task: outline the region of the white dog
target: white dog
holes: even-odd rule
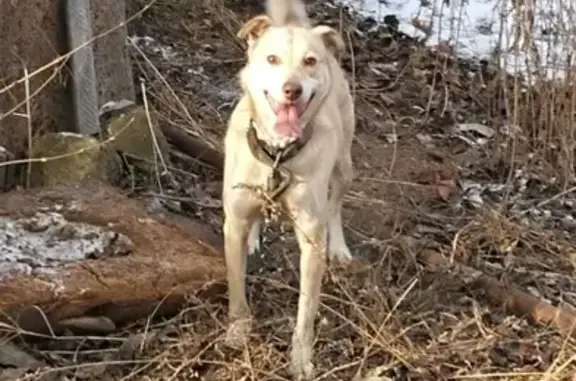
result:
[[[246,255],[258,250],[263,208],[271,198],[280,205],[293,223],[301,253],[301,274],[297,321],[292,341],[291,370],[297,380],[313,378],[314,319],[318,308],[322,276],[325,270],[326,254],[334,261],[346,261],[352,258],[344,237],[341,218],[342,199],[353,178],[351,147],[355,126],[353,102],[345,75],[339,64],[339,57],[344,49],[344,42],[337,31],[327,26],[311,26],[303,3],[299,0],[267,0],[267,14],[254,17],[245,24],[237,35],[247,41],[247,62],[240,74],[243,95],[230,118],[225,139],[225,164],[223,189],[225,249],[229,295],[229,325],[226,341],[232,346],[244,343],[250,331],[251,315],[245,293]],[[267,187],[266,197],[254,189],[258,187]]]

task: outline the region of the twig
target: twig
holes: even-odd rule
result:
[[[28,147],[29,157],[32,157],[32,123],[30,91],[30,83],[28,73],[28,69],[24,66],[23,70],[25,74],[25,91],[26,111],[26,115],[28,131]],[[32,164],[28,161],[27,167],[26,188],[30,188]]]
[[[541,202],[536,205],[525,210],[519,213],[520,216],[522,216],[551,202],[570,193],[576,192],[576,186],[573,187],[565,190]]]
[[[162,187],[162,183],[160,179],[160,175],[158,173],[158,164],[157,162],[159,157],[162,167],[162,174],[165,174],[169,172],[164,158],[163,152],[160,148],[157,139],[155,130],[151,119],[147,95],[146,87],[143,81],[141,83],[141,89],[143,100],[144,107],[148,125],[152,139],[153,143],[154,158],[154,162],[157,184],[161,193],[163,193]]]

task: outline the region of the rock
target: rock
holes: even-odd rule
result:
[[[144,349],[148,346],[157,342],[161,335],[158,331],[153,330],[150,332],[130,335],[126,341],[120,346],[117,353],[115,357],[119,360],[133,360],[137,358],[140,351]]]
[[[40,367],[42,363],[27,353],[18,348],[16,345],[9,341],[5,341],[0,344],[0,365],[14,367],[19,368],[34,369]]]
[[[25,374],[30,370],[26,368],[6,368],[4,369],[0,369],[0,381],[11,381],[18,380],[23,377],[25,376]]]
[[[154,118],[150,115],[151,123],[150,125],[144,106],[126,107],[125,112],[111,117],[105,129],[108,138],[115,137],[109,145],[112,150],[126,154],[128,158],[137,159],[133,161],[138,167],[148,171],[152,171],[156,170],[154,164],[156,159],[161,172],[162,170],[162,160],[169,166],[169,145],[165,137]]]
[[[61,328],[68,329],[74,333],[78,334],[82,333],[89,334],[108,334],[113,332],[116,330],[116,326],[112,320],[105,316],[85,316],[81,317],[71,318],[61,320],[58,324]]]
[[[38,229],[31,229],[43,258],[24,259],[23,269],[12,267],[11,273],[0,274],[0,310],[30,331],[45,333],[48,324],[54,332],[65,330],[66,319],[96,317],[108,319],[106,328],[133,321],[153,313],[158,316],[177,312],[185,297],[195,292],[199,297],[225,291],[225,266],[222,253],[186,227],[168,221],[147,211],[142,203],[124,196],[113,187],[94,180],[85,180],[77,183],[62,184],[48,188],[35,188],[22,192],[10,192],[0,195],[0,218],[11,221],[27,220],[39,214],[59,215],[58,221],[83,227],[85,234],[73,234],[64,238],[68,241],[68,250],[54,250],[47,256],[50,247],[39,237],[48,237],[54,246],[63,245],[52,235],[47,235],[41,224],[35,225]],[[91,249],[73,243],[82,240],[108,245],[102,237],[124,236],[131,242],[130,251],[102,256],[86,255]],[[0,262],[7,259],[5,251],[0,251]],[[18,262],[20,257],[14,257],[11,262]]]
[[[35,306],[27,306],[19,311],[15,319],[16,323],[15,325],[19,327],[23,331],[43,335],[49,335],[51,336],[56,333],[57,329],[54,321],[49,319],[39,307]],[[24,335],[34,339],[36,335]]]
[[[88,179],[107,181],[115,183],[119,180],[122,172],[122,164],[120,158],[112,152],[108,150],[95,138],[72,133],[48,133],[40,136],[33,140],[32,149],[32,158],[45,160],[33,162],[30,181],[31,186],[53,186],[58,184]]]

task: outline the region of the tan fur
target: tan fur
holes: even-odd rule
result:
[[[254,89],[259,88],[252,83],[258,78],[257,74],[251,75],[249,70],[257,70],[252,65],[265,68],[262,55],[284,43],[283,36],[294,36],[293,52],[306,51],[299,46],[304,43],[320,62],[314,71],[303,70],[298,62],[282,71],[284,77],[277,81],[277,72],[263,70],[262,76],[270,75],[262,85],[295,79],[314,84],[317,94],[310,103],[319,109],[305,128],[313,128],[312,137],[299,154],[285,165],[294,174],[294,181],[281,199],[292,216],[301,253],[300,274],[301,278],[297,320],[292,342],[291,369],[296,379],[308,380],[313,377],[313,362],[314,318],[318,308],[321,280],[325,268],[326,254],[334,261],[346,261],[352,258],[342,232],[341,209],[342,199],[353,177],[351,147],[355,126],[353,101],[346,78],[336,59],[345,47],[340,34],[328,26],[310,27],[305,19],[292,35],[285,31],[302,5],[298,0],[268,0],[274,2],[276,22],[266,15],[256,17],[247,22],[238,34],[248,41],[248,61],[240,76],[244,94],[231,115],[225,139],[225,164],[223,189],[225,250],[228,273],[229,301],[229,325],[226,341],[233,346],[243,343],[249,334],[251,316],[245,293],[246,258],[249,252],[257,251],[263,201],[255,192],[245,188],[234,188],[240,184],[264,186],[272,169],[253,157],[247,143],[246,132],[251,118],[262,122],[257,134],[264,139],[274,139],[266,126],[264,114],[269,107]],[[328,197],[329,186],[332,192]]]
[[[237,34],[237,37],[248,40],[249,39],[253,40],[258,38],[271,24],[271,19],[266,15],[261,15],[252,18],[241,27]]]

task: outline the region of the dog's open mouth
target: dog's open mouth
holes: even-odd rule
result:
[[[298,102],[276,102],[267,91],[263,91],[272,109],[277,117],[275,127],[276,132],[282,136],[289,138],[299,138],[302,132],[301,117],[307,109],[314,98],[315,94],[314,92],[306,103]]]

